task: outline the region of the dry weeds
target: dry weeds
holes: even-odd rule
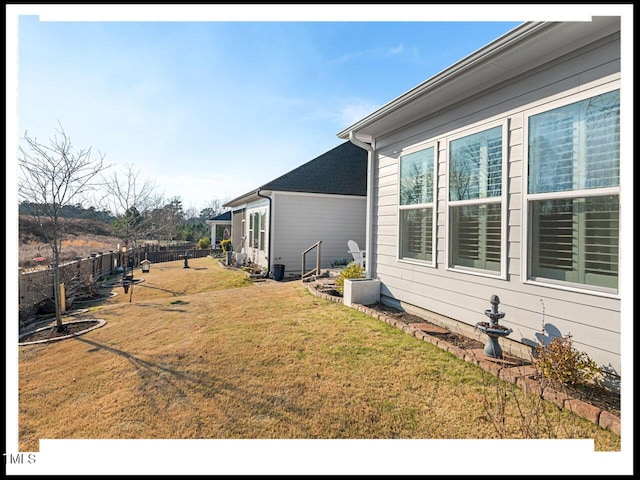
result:
[[[135,286],[130,297],[117,287],[118,295],[74,319],[105,318],[107,325],[77,337],[48,344],[19,347],[19,450],[38,451],[40,438],[64,439],[454,439],[522,438],[520,409],[528,400],[518,391],[519,402],[505,404],[506,421],[499,435],[485,416],[484,402],[491,399],[498,379],[486,377],[482,370],[434,346],[353,309],[311,295],[301,282],[263,282],[252,284],[242,272],[223,269],[214,258],[192,259],[187,270],[180,261],[153,265],[149,274],[134,273],[145,280]],[[543,405],[560,422],[539,436],[595,439],[596,450],[619,451],[620,437],[547,402]]]
[[[110,235],[110,227],[107,223],[88,219],[64,219],[65,233],[62,238],[61,262],[74,260],[78,256],[87,258],[91,253],[106,252],[116,249],[121,240]],[[34,258],[42,256],[46,258],[49,263],[52,259],[52,252],[35,218],[27,215],[20,215],[18,221],[18,228],[16,240],[18,251],[18,263],[20,268],[30,268],[39,266],[40,262],[33,262]]]

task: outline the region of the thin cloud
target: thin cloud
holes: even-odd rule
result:
[[[351,102],[342,106],[339,110],[338,119],[341,124],[345,127],[353,124],[365,117],[377,109],[380,105],[364,100],[359,99],[350,101]]]
[[[368,49],[357,52],[347,53],[337,58],[333,59],[328,62],[330,64],[343,64],[357,59],[366,58],[370,59],[375,58],[386,58],[403,54],[405,49],[403,45],[401,44],[397,46],[384,49],[379,48],[373,49]]]
[[[327,102],[313,101],[291,98],[284,98],[277,100],[282,104],[286,103],[291,106],[298,107],[304,107],[304,110],[299,112],[298,121],[302,123],[321,122],[330,122],[330,124],[335,125],[336,131],[340,130],[347,126],[351,125],[379,108],[379,103],[359,98],[341,99],[337,98]]]

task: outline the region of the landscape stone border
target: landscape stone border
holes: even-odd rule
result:
[[[101,284],[100,284],[98,288],[102,289],[111,288],[122,287],[122,280],[118,280],[118,281]],[[145,278],[141,277],[137,278],[135,278],[131,281],[130,281],[134,286],[145,281]]]
[[[106,324],[106,320],[102,319],[85,319],[68,322],[64,322],[65,325],[79,323],[96,322],[96,324],[84,330],[67,335],[53,338],[40,340],[29,342],[19,342],[19,346],[24,346],[28,345],[48,343],[62,340],[70,338],[81,335],[93,330],[101,327]],[[48,326],[42,327],[35,330],[26,332],[21,335],[20,338],[28,336],[40,331],[52,328],[50,325]]]
[[[478,366],[485,371],[505,381],[513,383],[525,392],[538,395],[544,399],[553,403],[562,409],[566,409],[591,422],[618,435],[621,435],[620,417],[612,412],[604,410],[581,400],[572,398],[551,388],[543,388],[539,382],[533,378],[534,368],[530,365],[519,365],[485,356],[482,349],[467,350],[454,345],[423,330],[401,322],[378,311],[363,305],[354,303],[350,307],[395,327],[410,335],[433,344],[468,362]],[[308,290],[315,296],[334,302],[344,304],[343,298],[324,293],[318,289],[314,283],[308,283]]]
[[[107,294],[108,295],[103,295],[89,299],[85,300],[73,300],[73,304],[76,305],[82,305],[96,303],[107,299],[112,298],[118,295],[118,292],[112,291]]]

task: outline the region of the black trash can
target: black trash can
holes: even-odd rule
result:
[[[284,277],[285,271],[285,265],[283,264],[274,264],[273,267],[273,274],[274,280],[278,281],[282,281]]]

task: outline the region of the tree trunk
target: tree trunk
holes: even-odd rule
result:
[[[65,330],[65,327],[62,323],[62,305],[60,295],[60,280],[59,269],[57,261],[54,261],[53,266],[54,301],[55,305],[56,319],[56,323],[57,331],[61,332]]]

